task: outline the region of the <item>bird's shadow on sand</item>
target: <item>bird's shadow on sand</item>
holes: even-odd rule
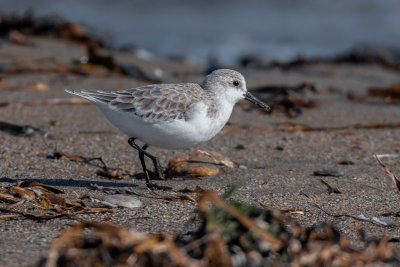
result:
[[[99,181],[87,180],[89,181],[81,180],[76,180],[68,179],[70,180],[62,179],[40,179],[26,178],[22,178],[14,179],[6,177],[1,177],[0,180],[0,184],[1,182],[8,183],[15,183],[19,181],[26,182],[36,182],[44,184],[51,186],[55,186],[76,187],[85,187],[89,188],[93,186],[95,184],[99,186],[108,187],[114,187],[118,188],[129,187],[136,188],[140,185],[129,183],[113,182]]]

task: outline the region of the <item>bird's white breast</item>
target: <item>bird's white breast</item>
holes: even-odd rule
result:
[[[221,130],[228,120],[232,111],[233,105],[223,103],[218,109],[217,114],[208,114],[208,108],[205,103],[199,102],[191,109],[188,115],[188,120],[176,120],[164,122],[146,122],[139,118],[132,116],[125,112],[120,112],[112,111],[106,106],[98,105],[104,113],[109,121],[113,123],[119,130],[131,137],[134,137],[151,146],[170,149],[177,149],[188,148],[209,140],[217,134]]]

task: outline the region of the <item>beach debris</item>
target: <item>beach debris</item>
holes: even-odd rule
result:
[[[59,25],[58,29],[58,34],[59,38],[68,40],[89,41],[90,41],[91,38],[87,35],[86,31],[79,25],[75,23],[68,22],[64,22]]]
[[[395,212],[393,211],[388,211],[382,214],[381,215],[386,217],[389,216],[400,217],[400,211]]]
[[[100,161],[102,165],[102,167],[105,171],[109,170],[109,168],[101,157],[85,157],[80,155],[74,154],[67,152],[63,151],[59,151],[55,150],[52,154],[47,155],[47,158],[50,159],[60,159],[61,157],[65,157],[73,161],[85,163],[89,163],[96,160],[96,161]]]
[[[281,127],[281,130],[285,132],[289,132],[304,131],[306,132],[311,131],[335,131],[363,129],[391,129],[400,128],[400,122],[383,123],[379,122],[375,123],[357,124],[341,126],[329,126],[313,127],[309,125],[305,124],[298,124],[290,122],[288,122],[283,124],[283,127]],[[347,132],[347,133],[343,135],[351,135],[355,133],[351,132]]]
[[[327,182],[321,178],[320,180],[321,182],[322,183],[327,186],[328,190],[328,193],[332,194],[331,193],[341,194],[341,191],[336,187]]]
[[[112,55],[103,53],[100,52],[100,47],[98,43],[94,41],[87,43],[87,57],[88,61],[84,64],[78,65],[76,67],[88,65],[98,66],[102,66],[110,71],[116,72],[121,74],[126,75],[134,79],[149,82],[155,83],[159,83],[162,81],[159,77],[152,73],[146,71],[136,65],[123,63],[117,61]]]
[[[312,204],[324,213],[329,216],[337,218],[343,218],[341,217],[350,218],[359,221],[365,221],[375,225],[385,226],[389,226],[390,225],[385,225],[377,222],[374,220],[367,217],[362,214],[357,216],[358,215],[342,214],[335,214],[328,211],[321,207],[322,206],[318,204],[316,200],[309,196],[305,193],[304,192],[300,192],[300,195],[304,196],[311,201]],[[392,226],[400,227],[400,223],[394,223]]]
[[[13,43],[19,45],[27,45],[29,43],[28,40],[27,36],[20,32],[21,31],[15,30],[10,30],[8,34],[8,39]]]
[[[103,67],[103,66],[86,63],[82,64],[79,64],[75,65],[70,69],[71,73],[82,76],[85,76],[97,74],[104,75],[108,73],[108,70]]]
[[[50,73],[65,74],[70,72],[70,67],[67,65],[61,62],[56,58],[48,57],[49,58],[27,59],[27,58],[12,60],[12,61],[0,64],[0,72],[5,73],[11,74],[30,73]]]
[[[400,181],[398,177],[391,172],[381,160],[379,156],[375,154],[375,157],[378,162],[380,165],[382,169],[392,180],[396,186],[399,192],[400,192]]]
[[[332,169],[320,169],[322,170],[318,170],[314,171],[313,175],[316,176],[327,176],[338,177],[343,176],[343,173],[339,171]]]
[[[361,214],[357,216],[356,217],[361,220],[367,221],[370,219],[363,214]]]
[[[195,203],[197,202],[194,198],[190,196],[185,194],[173,195],[163,195],[157,194],[157,196],[159,196],[164,200],[170,201],[177,200],[185,200],[190,201]]]
[[[312,108],[317,106],[317,102],[311,98],[317,91],[314,85],[307,83],[301,83],[293,86],[287,85],[269,85],[252,88],[252,92],[261,100],[267,103],[271,106],[272,110],[277,109],[283,109],[287,116],[291,117],[295,117],[302,114],[302,108]]]
[[[65,21],[59,17],[51,16],[36,17],[32,12],[29,11],[24,14],[19,16],[13,15],[8,16],[6,15],[2,15],[0,25],[1,25],[0,32],[0,36],[15,35],[8,39],[14,43],[21,44],[27,43],[24,39],[31,35],[56,37],[62,39],[69,40],[77,42],[84,43],[94,40],[98,42],[103,43],[99,38],[93,37],[95,35],[89,36],[83,28],[77,24]],[[24,35],[24,38],[20,35]]]
[[[64,191],[61,190],[55,187],[44,184],[37,182],[25,182],[19,181],[18,183],[17,181],[17,186],[23,188],[29,187],[33,187],[40,188],[45,191],[54,193],[59,194],[64,194]]]
[[[64,151],[55,150],[52,154],[48,154],[45,158],[52,159],[60,159],[61,157],[65,157],[70,160],[73,161],[91,165],[93,166],[100,167],[96,172],[97,175],[111,179],[120,180],[133,175],[133,171],[124,170],[120,168],[112,168],[108,166],[105,162],[102,157],[88,157],[74,154]],[[96,165],[91,162],[96,161],[101,162],[101,165]]]
[[[0,192],[0,201],[7,203],[12,204],[19,202],[21,200],[20,198],[8,193]]]
[[[90,64],[103,66],[104,67],[112,71],[120,72],[120,67],[119,65],[114,59],[111,55],[106,55],[100,54],[99,50],[100,46],[97,42],[93,41],[88,43],[87,46],[88,63]]]
[[[400,157],[400,154],[376,154],[376,157],[380,158],[378,159],[389,158],[395,158]]]
[[[25,125],[23,126],[6,122],[2,121],[0,121],[0,131],[7,133],[14,136],[31,137],[35,136],[37,134],[43,132],[38,128],[34,127],[30,125]]]
[[[142,206],[143,205],[141,201],[136,197],[131,195],[117,194],[113,194],[115,195],[107,195],[102,198],[102,201],[109,203],[118,207],[133,208],[138,208]]]
[[[388,87],[378,87],[372,86],[368,88],[367,89],[367,93],[369,97],[375,97],[384,98],[387,103],[392,103],[395,101],[400,99],[400,83],[396,83]]]
[[[291,215],[304,215],[305,213],[305,211],[300,209],[279,209],[270,207],[260,202],[257,203],[263,208],[267,210],[277,210],[283,214],[285,213]]]
[[[118,170],[108,170],[100,169],[96,171],[96,174],[100,176],[106,177],[106,178],[119,180],[125,178],[119,174]]]
[[[39,221],[44,221],[62,218],[74,219],[74,217],[67,214],[63,214],[49,215],[51,214],[38,215],[27,213],[19,211],[2,208],[0,208],[0,212],[5,213],[4,215],[1,214],[0,216],[2,216],[6,215],[6,218],[13,218],[19,216],[23,217],[30,220]]]
[[[50,126],[53,127],[58,127],[60,125],[60,121],[56,120],[51,120],[49,123]]]
[[[142,193],[131,188],[115,188],[99,186],[95,184],[90,186],[93,188],[91,189],[96,190],[110,194],[116,194],[133,195],[145,198],[164,200],[170,201],[181,200],[186,201],[197,202],[194,198],[189,195],[183,194],[177,194],[174,192],[171,194],[160,193],[153,190],[150,194]],[[160,186],[158,189],[165,191],[171,191],[174,190],[170,187],[164,186]],[[188,193],[201,193],[199,192],[186,192]],[[186,193],[182,192],[178,191],[181,193]]]
[[[338,164],[343,165],[353,165],[355,164],[354,161],[353,161],[349,159],[345,159],[340,161],[339,160]]]
[[[235,202],[223,200],[213,191],[204,191],[198,201],[202,224],[196,232],[185,238],[178,236],[174,237],[167,233],[153,234],[141,233],[120,225],[81,220],[67,230],[54,240],[49,250],[38,265],[43,266],[75,265],[80,266],[170,266],[286,266],[344,266],[394,264],[400,261],[400,250],[385,237],[381,239],[365,239],[356,250],[351,247],[347,238],[330,224],[322,223],[306,228],[298,225],[285,215],[276,210],[269,210],[243,202]],[[373,222],[387,228],[389,222],[376,218],[379,222]]]
[[[169,162],[167,170],[168,175],[171,176],[177,175],[178,176],[183,176],[188,175],[196,177],[207,176],[213,176],[219,173],[221,166],[225,166],[231,168],[233,168],[235,164],[234,163],[217,152],[211,151],[198,150],[188,156],[176,156]]]
[[[366,104],[377,103],[377,99],[382,99],[388,104],[400,104],[400,83],[396,83],[386,87],[371,86],[367,88],[367,94],[357,94],[352,91],[346,93],[347,98],[351,101]]]
[[[285,122],[282,128],[282,131],[289,132],[306,131],[312,131],[317,129],[305,124],[298,124],[290,122],[287,122],[286,124]]]
[[[217,152],[213,151],[197,150],[194,155],[197,156],[197,155],[210,158],[216,165],[225,166],[225,167],[234,168],[235,166],[234,162],[231,161],[221,154]]]
[[[394,226],[395,224],[396,223],[392,220],[388,218],[382,218],[372,217],[372,220],[382,225],[387,226]]]
[[[96,190],[102,192],[104,192],[108,194],[125,194],[130,195],[145,196],[129,187],[118,188],[110,187],[100,186],[96,184],[91,184],[91,188],[92,190]]]
[[[308,65],[325,64],[340,64],[344,63],[357,64],[376,64],[396,71],[400,71],[400,57],[398,51],[390,49],[373,49],[357,47],[337,55],[325,57],[312,57],[308,58],[302,57],[297,58],[288,62],[270,61],[255,60],[249,56],[246,60],[241,60],[243,66],[250,66],[253,68],[263,68],[261,69],[280,68],[286,71],[292,69]]]
[[[9,80],[7,78],[0,76],[0,90],[5,89],[7,85],[9,82]]]
[[[197,186],[193,189],[190,189],[186,187],[183,189],[178,190],[179,192],[184,193],[194,193],[199,194],[203,192],[205,190],[199,186]]]
[[[239,144],[235,146],[235,149],[239,150],[243,150],[246,149],[245,145],[241,144]]]
[[[59,18],[49,17],[38,18],[29,12],[22,16],[2,16],[0,24],[0,36],[8,37],[8,40],[16,44],[25,45],[29,43],[28,38],[31,35],[37,35],[56,37],[61,39],[74,41],[87,46],[87,54],[86,61],[80,61],[78,65],[72,66],[66,65],[54,59],[34,60],[8,63],[4,66],[0,66],[0,71],[5,73],[48,72],[67,74],[70,73],[81,75],[86,75],[94,73],[99,73],[106,74],[103,69],[126,75],[134,79],[155,83],[160,83],[161,79],[160,70],[156,74],[143,70],[140,66],[122,63],[116,61],[113,56],[100,53],[99,49],[105,47],[105,42],[99,38],[88,34],[84,28],[78,24],[65,21]]]
[[[47,91],[51,88],[50,87],[48,84],[41,82],[35,82],[35,83],[29,86],[28,85],[28,90],[37,91]]]
[[[55,219],[63,217],[73,219],[75,215],[83,213],[96,213],[113,212],[112,209],[104,208],[92,207],[84,203],[83,200],[84,196],[79,196],[75,199],[70,199],[59,195],[65,193],[61,190],[52,186],[36,182],[23,182],[19,181],[16,185],[5,187],[0,187],[0,202],[4,202],[10,204],[5,208],[1,208],[0,212],[6,214],[12,214],[33,220],[44,220]],[[26,209],[31,210],[33,213],[19,212],[13,210],[15,207],[24,204]]]

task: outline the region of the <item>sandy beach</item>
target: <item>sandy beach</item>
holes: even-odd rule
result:
[[[400,108],[396,97],[373,97],[368,88],[385,88],[399,82],[400,72],[377,64],[312,63],[290,68],[237,68],[245,77],[252,92],[274,108],[270,115],[242,101],[235,107],[229,122],[221,132],[209,142],[187,151],[172,151],[150,148],[151,152],[160,159],[164,169],[174,156],[190,154],[197,150],[216,151],[234,163],[234,168],[221,166],[218,175],[207,177],[175,177],[154,182],[173,189],[159,194],[178,195],[183,188],[193,189],[198,186],[205,190],[211,189],[222,195],[233,184],[242,184],[231,198],[280,210],[296,209],[303,212],[289,216],[300,225],[309,227],[322,222],[332,223],[343,234],[348,237],[353,247],[362,247],[364,240],[360,236],[360,228],[364,231],[365,238],[378,238],[399,239],[399,192],[392,180],[381,168],[374,155],[378,154],[393,174],[400,174]],[[128,137],[120,133],[108,122],[93,104],[67,102],[71,97],[63,89],[118,90],[148,84],[158,80],[165,82],[200,82],[204,79],[206,66],[202,63],[188,60],[171,60],[160,58],[141,58],[131,53],[101,49],[99,53],[113,56],[114,60],[140,74],[133,78],[118,71],[111,71],[101,66],[78,66],[73,68],[72,62],[87,56],[86,47],[78,43],[46,37],[31,37],[28,44],[21,45],[4,41],[0,47],[0,121],[21,126],[28,125],[34,129],[27,133],[17,134],[4,125],[0,128],[0,186],[4,188],[16,185],[18,181],[42,183],[64,191],[63,197],[73,199],[78,195],[101,199],[108,192],[94,189],[93,185],[121,189],[127,187],[139,192],[143,206],[135,209],[115,208],[112,213],[86,213],[75,215],[83,220],[112,223],[136,229],[140,232],[151,233],[185,234],[196,230],[200,223],[197,202],[185,200],[169,200],[152,196],[146,187],[137,153],[127,143]],[[34,266],[47,252],[53,240],[77,221],[69,219],[35,220],[18,216],[10,217],[4,210],[0,212],[0,266]],[[118,180],[97,175],[101,165],[95,162],[88,164],[64,157],[54,157],[54,151],[61,151],[84,157],[101,157],[109,167],[124,170],[132,175],[121,175]],[[46,211],[38,207],[33,207],[27,202],[10,207],[10,203],[0,201],[0,208],[42,216]],[[298,88],[304,82],[307,86],[302,90],[294,90],[289,107],[271,92],[271,88]],[[319,179],[337,188],[341,193],[329,193],[329,187]],[[368,218],[363,220],[329,214],[343,214]],[[387,225],[371,222],[375,218],[392,222]],[[311,200],[315,200],[327,213],[315,206]],[[187,193],[193,200],[199,197],[194,193]]]

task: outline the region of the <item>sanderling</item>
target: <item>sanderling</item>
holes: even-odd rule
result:
[[[154,165],[155,172],[159,179],[164,177],[156,157],[146,151],[147,146],[152,146],[169,149],[179,149],[192,147],[213,137],[221,130],[228,120],[232,112],[233,107],[240,99],[245,99],[268,111],[270,108],[247,91],[245,79],[239,72],[227,69],[220,69],[209,74],[201,85],[193,83],[167,84],[157,84],[111,92],[76,90],[78,91],[65,90],[66,92],[80,96],[96,104],[105,115],[107,119],[121,131],[129,136],[128,143],[139,152],[139,156],[146,180],[147,186],[152,186],[150,178],[145,163],[144,156],[150,158]],[[141,147],[135,143],[136,138],[145,144]]]

